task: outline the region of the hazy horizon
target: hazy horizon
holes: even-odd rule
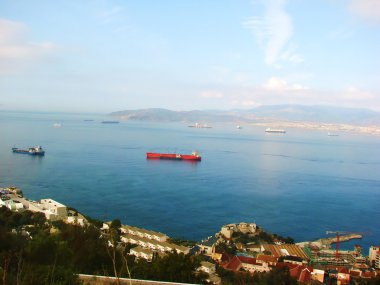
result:
[[[367,109],[380,111],[380,59],[378,55],[380,48],[380,2],[375,0],[319,1],[272,0],[268,1],[193,1],[183,2],[168,0],[158,2],[152,1],[32,1],[1,1],[0,9],[0,110],[73,112],[78,113],[106,113],[130,109],[161,108],[173,110],[210,110],[251,109],[257,106],[282,104],[323,105]]]
[[[109,114],[127,111],[159,110],[164,110],[176,112],[192,112],[196,111],[213,112],[235,112],[233,111],[239,112],[252,111],[263,108],[292,107],[326,109],[347,110],[366,111],[378,113],[380,114],[380,111],[369,108],[351,107],[343,107],[331,105],[322,105],[314,104],[316,105],[296,104],[270,104],[266,105],[261,105],[255,106],[248,108],[229,108],[219,109],[215,108],[199,109],[173,109],[162,107],[158,107],[126,108],[120,108],[110,111],[87,111],[55,110],[51,110],[43,109],[39,110],[19,109],[2,109],[0,104],[0,111],[6,112],[35,113],[58,114],[60,113],[65,114],[102,115],[109,115]]]

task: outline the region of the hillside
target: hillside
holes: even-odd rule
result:
[[[162,122],[243,122],[251,123],[266,121],[301,121],[312,122],[333,123],[359,125],[380,125],[380,113],[366,109],[348,108],[325,106],[286,105],[273,105],[269,106],[262,106],[249,110],[231,110],[227,111],[219,110],[204,110],[182,111],[175,111],[157,108],[134,110],[127,110],[110,113],[110,116],[123,120],[151,121]]]

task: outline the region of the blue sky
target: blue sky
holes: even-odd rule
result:
[[[194,0],[182,1],[162,0],[116,1],[96,0],[92,1],[62,0],[52,1],[0,0],[0,110],[23,110],[89,112],[109,112],[118,110],[157,107],[179,110],[252,108],[256,106],[272,104],[316,104],[368,108],[380,111],[380,0],[258,0],[254,1],[232,0]]]

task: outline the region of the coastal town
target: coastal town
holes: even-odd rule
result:
[[[290,237],[284,237],[267,232],[255,223],[244,222],[222,225],[220,231],[201,241],[195,242],[174,239],[163,233],[128,225],[117,225],[120,238],[117,243],[113,243],[112,231],[115,226],[112,221],[99,224],[101,235],[109,239],[109,247],[128,249],[128,256],[132,256],[137,260],[144,260],[149,263],[170,253],[200,257],[201,261],[196,271],[205,275],[207,284],[223,284],[223,277],[221,272],[247,273],[252,275],[266,273],[279,269],[286,269],[292,278],[303,284],[358,284],[362,280],[371,280],[380,277],[380,246],[373,245],[368,249],[363,249],[360,245],[356,245],[352,250],[339,250],[339,242],[362,238],[361,234],[350,233],[346,234],[332,232],[333,236],[315,241],[309,241],[297,243]],[[50,198],[33,201],[25,197],[20,189],[16,187],[0,188],[0,205],[14,212],[23,212],[27,211],[44,214],[47,223],[53,223],[59,221],[80,227],[85,227],[92,223],[90,219],[77,211]],[[22,232],[32,238],[25,225]],[[88,276],[77,275],[84,280],[88,280]],[[337,243],[336,249],[331,247]],[[13,229],[14,234],[17,234],[17,230]]]

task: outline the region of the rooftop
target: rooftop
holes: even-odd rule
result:
[[[212,263],[207,261],[201,261],[201,266],[208,268],[214,268],[215,266],[216,265]]]
[[[199,245],[211,247],[212,246],[218,241],[218,238],[214,236],[209,237],[208,239],[200,241],[202,242],[200,243],[199,244]]]
[[[160,232],[153,231],[140,228],[132,226],[126,225],[122,225],[122,229],[123,228],[127,230],[132,230],[138,232],[140,232],[146,234],[154,235],[160,237],[168,237],[168,236]]]
[[[276,258],[281,257],[279,256],[284,256],[288,255],[297,256],[307,260],[309,258],[303,250],[299,246],[292,244],[273,245],[271,244],[264,244],[263,246],[264,250],[271,252]]]

